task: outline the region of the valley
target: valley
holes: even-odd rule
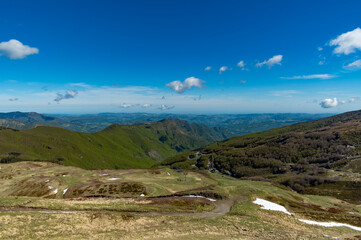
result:
[[[341,239],[358,239],[361,235],[360,185],[361,181],[359,139],[361,111],[355,111],[313,121],[227,139],[223,129],[174,119],[131,125],[111,125],[102,131],[94,133],[73,132],[62,128],[42,126],[27,130],[17,130],[5,128],[0,130],[0,148],[2,155],[0,166],[0,238],[51,239],[77,238],[82,239],[91,234],[93,239],[159,239],[197,239],[205,235],[210,239],[322,239],[336,238]],[[8,221],[14,222],[16,227],[6,228]]]

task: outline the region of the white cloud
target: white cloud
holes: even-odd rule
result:
[[[153,105],[151,104],[144,104],[140,107],[145,108],[149,108]]]
[[[74,90],[73,91],[67,90],[69,91],[65,91],[65,93],[57,93],[57,97],[53,100],[59,103],[61,101],[65,99],[69,99],[74,98],[78,95],[78,91]]]
[[[178,93],[182,93],[191,88],[194,87],[202,88],[202,83],[204,83],[204,81],[194,77],[189,77],[182,82],[180,81],[174,81],[167,84],[166,85],[166,86],[171,88]]]
[[[336,54],[343,54],[347,55],[351,53],[354,53],[357,49],[361,50],[361,28],[357,28],[352,31],[347,32],[340,35],[336,38],[330,41],[330,46],[336,46],[336,47],[333,52]]]
[[[316,48],[319,50],[317,51],[322,51],[324,49],[321,47]]]
[[[228,70],[228,67],[226,66],[222,66],[221,68],[220,66],[219,73],[219,74],[223,74],[221,73],[224,72]]]
[[[359,97],[353,97],[349,99],[348,102],[349,103],[353,103],[359,100]]]
[[[240,83],[244,84],[248,81],[245,80],[240,80]]]
[[[167,110],[173,109],[175,106],[170,106],[162,104],[160,108],[162,111]]]
[[[323,79],[323,80],[327,79],[331,79],[337,77],[336,75],[328,74],[314,74],[310,75],[302,75],[290,77],[280,77],[283,79]]]
[[[122,108],[128,108],[132,107],[132,105],[124,103],[119,106]]]
[[[36,48],[30,47],[26,45],[23,45],[20,41],[13,39],[12,39],[7,42],[1,42],[0,45],[0,56],[5,56],[10,58],[11,59],[22,59],[29,55],[36,54],[40,53],[38,52],[40,51]]]
[[[69,85],[74,86],[75,86],[79,87],[88,88],[91,86],[85,83],[73,83]]]
[[[241,62],[238,62],[237,66],[241,68],[241,70],[247,70],[245,68],[245,64],[243,60],[239,61]]]
[[[260,63],[258,63],[257,62],[256,67],[263,67],[261,66],[266,65],[270,68],[274,66],[275,65],[281,65],[281,62],[283,58],[283,55],[276,55],[271,58]]]
[[[352,70],[356,70],[361,69],[361,59],[357,60],[343,67],[346,69]]]
[[[210,68],[212,67],[208,66],[204,69],[204,71],[208,71],[212,69]]]
[[[295,90],[283,90],[281,91],[272,91],[271,94],[273,96],[282,97],[280,96],[285,97],[291,97],[295,94],[297,94],[301,93]]]
[[[344,102],[340,102],[337,98],[332,98],[334,99],[327,98],[329,99],[325,99],[321,101],[320,106],[323,108],[331,108],[336,107],[343,103]]]
[[[13,97],[8,100],[10,101],[18,101],[20,99]]]

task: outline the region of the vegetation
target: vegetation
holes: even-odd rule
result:
[[[212,141],[223,139],[223,134],[220,129],[212,128],[199,124],[190,124],[185,121],[174,119],[136,125],[112,125],[100,132],[94,133],[84,133],[71,131],[60,128],[40,126],[36,128],[22,131],[3,128],[0,131],[0,162],[5,163],[28,160],[35,161],[46,161],[75,166],[90,169],[118,168],[122,169],[127,168],[147,168],[153,165],[158,161],[183,151],[201,147]]]
[[[360,226],[361,208],[357,205],[342,201],[335,198],[310,195],[302,195],[283,187],[267,182],[260,181],[240,180],[217,173],[201,172],[188,172],[187,181],[184,181],[183,174],[168,168],[153,170],[144,169],[126,170],[89,170],[43,162],[19,162],[8,164],[0,164],[0,177],[2,184],[0,191],[0,239],[86,239],[90,237],[94,239],[163,239],[200,239],[204,238],[211,239],[327,239],[334,236],[343,239],[357,239],[359,232],[346,228],[327,228],[309,225],[299,222],[296,218],[310,219],[318,221],[335,221]],[[69,189],[84,189],[95,184],[106,186],[128,183],[136,184],[126,188],[128,192],[138,192],[131,197],[115,191],[107,197],[86,196],[85,192],[75,197],[67,196]],[[283,205],[296,216],[291,216],[278,212],[263,210],[251,202],[257,198],[262,198]],[[216,211],[215,204],[221,201],[232,201],[233,205],[228,214],[216,217],[207,214]],[[218,200],[214,203],[206,199],[181,197],[188,194],[198,194],[209,197],[211,193]],[[20,189],[38,192],[37,197],[18,194]],[[147,189],[145,196],[140,195],[139,187]],[[43,188],[34,188],[35,185],[43,184]],[[58,190],[55,195],[54,189]]]
[[[154,122],[166,119],[181,119],[193,123],[203,124],[221,130],[224,135],[224,139],[233,136],[237,136],[251,133],[264,131],[301,122],[305,122],[314,120],[329,116],[331,114],[309,114],[297,113],[275,114],[225,114],[207,115],[185,114],[174,114],[126,113],[108,113],[77,115],[62,115],[60,114],[49,116],[32,112],[28,113],[18,112],[11,112],[9,113],[0,113],[0,126],[21,130],[33,128],[37,126],[46,126],[61,127],[72,131],[87,132],[98,132],[113,124],[120,124],[125,125],[140,124],[146,122]]]
[[[187,153],[165,160],[162,164],[176,168],[180,165],[184,168],[194,169],[194,165],[199,169],[215,169],[223,173],[239,178],[261,177],[283,184],[300,192],[313,192],[308,188],[319,186],[317,193],[337,195],[344,199],[359,202],[361,201],[355,190],[360,188],[360,182],[354,184],[343,182],[343,179],[328,175],[330,169],[339,170],[346,169],[360,173],[358,167],[353,167],[360,155],[361,123],[361,111],[356,111],[310,122],[297,124],[267,131],[262,133],[256,133],[233,138],[212,144],[200,150],[199,157],[191,158],[196,153]],[[344,191],[349,191],[349,194],[339,194],[331,190],[336,182],[344,186],[353,186],[351,187],[343,187]]]

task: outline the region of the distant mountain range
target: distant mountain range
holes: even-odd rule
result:
[[[255,132],[260,132],[279,127],[290,125],[295,123],[311,121],[329,116],[331,114],[305,114],[301,113],[277,114],[229,114],[207,115],[185,114],[159,114],[137,113],[108,113],[81,115],[53,115],[49,116],[36,113],[9,112],[11,113],[0,113],[0,126],[8,127],[20,130],[33,128],[37,126],[48,126],[61,127],[69,130],[83,132],[98,132],[113,124],[118,124],[127,125],[158,121],[165,119],[182,119],[192,123],[204,124],[213,127],[225,127],[230,132],[232,136],[237,136]]]
[[[5,163],[30,160],[37,161],[47,161],[60,163],[66,165],[70,165],[88,169],[121,168],[148,168],[163,159],[177,154],[177,153],[198,148],[211,142],[221,140],[227,137],[227,130],[223,128],[215,128],[200,124],[195,123],[191,124],[183,120],[173,119],[168,119],[156,122],[133,125],[119,125],[115,124],[108,127],[102,131],[94,133],[86,133],[76,132],[60,128],[45,126],[39,126],[35,128],[27,130],[16,130],[5,128],[0,129],[0,162]],[[42,115],[30,114],[29,121],[30,117],[37,120],[53,122],[58,119],[48,119]],[[15,116],[23,117],[20,113]]]

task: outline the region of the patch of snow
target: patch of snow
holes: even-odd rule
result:
[[[48,189],[53,189],[55,187],[49,186],[48,185]]]
[[[334,239],[340,239],[337,237],[332,237],[328,235],[324,235],[322,236]]]
[[[52,192],[55,194],[57,194],[58,190],[59,189],[56,189]]]
[[[51,182],[50,181],[50,180],[46,180],[45,183]]]
[[[302,222],[307,224],[320,226],[327,227],[347,227],[357,231],[361,231],[361,227],[359,227],[347,224],[334,222],[319,222],[311,220],[300,219],[296,219]],[[266,210],[279,211],[283,212],[289,215],[293,215],[293,214],[287,211],[287,209],[282,206],[269,201],[262,199],[258,198],[252,203],[263,206],[261,208]],[[331,237],[336,239],[338,238],[336,237]]]
[[[263,199],[258,198],[252,202],[263,207],[260,208],[262,209],[276,211],[280,211],[285,213],[289,215],[293,215],[293,214],[289,212],[286,208],[280,205]]]
[[[67,188],[63,190],[63,195],[65,195],[68,190],[68,188]]]
[[[350,212],[348,213],[354,215],[356,213],[352,212]]]
[[[357,231],[361,231],[361,227],[359,227],[347,224],[334,222],[320,222],[309,220],[302,219],[298,219],[298,220],[307,224],[320,226],[327,227],[347,227]]]
[[[169,177],[171,175],[168,171],[167,174]]]
[[[146,195],[142,194],[139,196],[143,197]]]
[[[66,175],[62,175],[62,177],[66,177]]]
[[[108,176],[110,174],[99,174],[99,176]]]
[[[216,200],[211,198],[207,198],[203,196],[195,195],[186,195],[182,197],[198,198],[203,198],[213,202],[218,201]]]
[[[108,179],[107,180],[113,181],[121,179],[119,178],[110,178]]]

